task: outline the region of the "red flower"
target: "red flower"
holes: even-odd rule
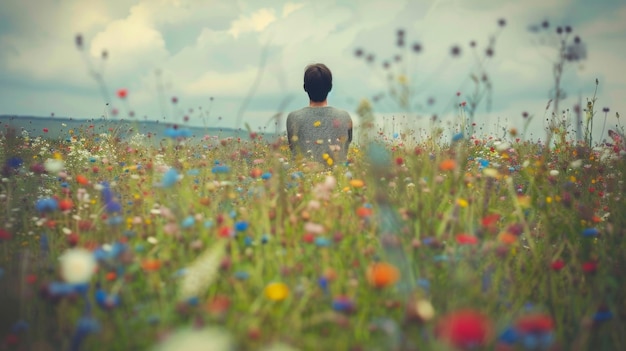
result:
[[[231,228],[227,226],[223,226],[219,228],[219,230],[218,235],[221,237],[226,238],[230,237],[233,232],[232,228]]]
[[[461,310],[450,313],[439,320],[435,328],[435,335],[440,339],[450,344],[455,347],[462,349],[469,349],[477,347],[485,346],[491,336],[493,328],[491,322],[488,317],[480,312],[472,310]]]
[[[61,211],[68,211],[72,209],[74,205],[71,199],[63,199],[59,201],[59,207]]]
[[[311,233],[305,233],[302,238],[304,242],[309,243],[313,243],[315,239],[315,235]]]
[[[482,226],[487,227],[491,227],[496,224],[496,223],[500,218],[501,216],[498,214],[490,214],[482,218]]]
[[[473,245],[478,243],[478,239],[475,236],[467,234],[458,234],[456,237],[457,244],[458,243],[464,245],[469,244]]]
[[[562,260],[555,260],[557,261],[553,261],[550,266],[552,270],[559,271],[564,268],[565,264],[566,263]]]
[[[124,88],[117,90],[117,95],[120,99],[124,99],[126,98],[128,93],[127,89],[122,89]]]
[[[395,161],[398,166],[399,164],[399,166],[403,164],[404,162],[404,161],[401,157],[397,157]]]
[[[545,314],[539,313],[533,313],[521,317],[517,320],[515,325],[517,330],[522,333],[526,334],[535,333],[548,333],[554,329],[554,322],[551,316]]]
[[[0,228],[0,240],[10,240],[12,237],[11,233],[4,229]]]
[[[586,273],[594,273],[596,272],[598,267],[598,263],[594,261],[587,261],[589,262],[584,262],[582,265],[582,270]]]
[[[32,285],[37,282],[37,276],[34,274],[28,274],[25,278],[26,282],[31,285]]]

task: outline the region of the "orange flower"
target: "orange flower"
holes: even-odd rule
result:
[[[350,180],[349,184],[353,187],[356,188],[360,188],[364,186],[365,185],[364,181],[363,181],[359,179],[353,179],[354,180]]]
[[[83,175],[77,175],[76,178],[77,183],[84,185],[87,185],[89,182],[87,178]]]
[[[259,168],[253,168],[250,172],[250,177],[255,178],[260,178],[263,173],[263,171]]]
[[[389,263],[383,262],[376,262],[369,266],[366,273],[368,282],[374,287],[379,288],[383,288],[392,285],[398,281],[400,275],[399,271],[396,267]]]
[[[439,164],[439,169],[442,171],[451,171],[455,169],[456,167],[456,162],[452,159],[448,159],[443,161]]]
[[[357,207],[356,213],[358,217],[363,218],[371,216],[373,211],[372,210],[371,208],[365,207],[359,207],[358,209]]]
[[[147,272],[155,271],[159,270],[161,266],[161,262],[159,260],[155,259],[146,259],[142,261],[141,265],[144,271],[149,271]]]
[[[505,244],[506,244],[510,245],[515,243],[517,241],[517,237],[514,235],[508,232],[503,232],[499,234],[499,241]]]

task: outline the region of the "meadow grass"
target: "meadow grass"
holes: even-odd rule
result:
[[[626,257],[623,239],[626,217],[623,158],[613,149],[595,149],[570,141],[550,147],[528,141],[457,137],[452,142],[425,142],[409,147],[398,141],[374,140],[351,148],[349,162],[326,168],[291,159],[285,140],[270,143],[255,135],[246,140],[226,139],[217,144],[172,139],[167,145],[156,146],[136,140],[116,140],[112,130],[99,134],[75,133],[60,141],[4,134],[2,140],[5,167],[2,182],[2,289],[4,347],[11,349],[147,349],[177,339],[170,334],[215,332],[199,340],[204,350],[223,339],[233,349],[276,349],[363,350],[462,349],[615,349],[624,344],[625,289],[622,270]],[[95,257],[98,269],[76,279],[86,261],[77,258],[64,272],[58,257],[83,248]]]

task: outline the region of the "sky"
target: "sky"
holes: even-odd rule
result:
[[[362,100],[368,98],[381,126],[389,130],[425,128],[434,114],[441,121],[456,121],[468,109],[458,104],[469,101],[477,86],[470,76],[486,73],[493,89],[477,106],[474,122],[495,133],[513,127],[521,130],[525,122],[523,111],[533,117],[528,131],[538,137],[544,132],[547,105],[554,82],[553,67],[558,57],[559,36],[555,27],[571,26],[566,43],[579,36],[586,59],[565,63],[561,83],[566,98],[559,102],[559,110],[572,109],[576,103],[593,97],[598,79],[594,134],[599,138],[606,115],[605,134],[619,122],[614,112],[626,113],[626,31],[626,2],[619,0],[588,1],[582,0],[321,0],[263,1],[241,0],[2,0],[0,12],[0,114],[84,118],[136,118],[182,123],[187,115],[191,125],[239,128],[246,123],[256,130],[283,130],[287,112],[306,106],[309,100],[301,85],[305,66],[322,61],[333,71],[333,87],[328,104],[349,111],[357,125],[357,107]],[[372,98],[390,89],[388,74],[393,73],[395,85],[402,79],[411,88],[410,109],[404,108],[388,94],[373,102]],[[494,38],[493,56],[485,57],[490,38]],[[74,43],[77,33],[83,35],[82,51]],[[397,46],[398,29],[403,31],[404,47]],[[128,90],[125,100],[116,95],[120,88]],[[458,56],[450,55],[453,46],[461,48]],[[532,31],[545,21],[549,28]],[[420,52],[413,52],[413,44],[419,44]],[[391,62],[391,68],[383,68],[384,61]],[[361,57],[354,55],[357,49],[364,51]]]

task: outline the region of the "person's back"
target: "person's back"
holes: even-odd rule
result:
[[[350,115],[344,111],[327,105],[327,96],[332,88],[332,75],[329,69],[323,64],[308,65],[305,70],[304,81],[304,89],[309,96],[310,100],[309,106],[290,113],[287,119],[287,133],[289,145],[294,157],[299,155],[307,159],[311,159],[328,165],[332,165],[338,162],[344,162],[347,158],[348,147],[352,139],[352,121]]]
[[[311,158],[316,161],[331,164],[335,162],[344,162],[347,158],[347,153],[351,139],[352,120],[349,114],[345,111],[329,106],[323,107],[307,107],[290,113],[287,119],[288,138],[291,140],[292,150],[295,154],[300,153],[306,158]],[[329,161],[329,157],[334,161]]]

